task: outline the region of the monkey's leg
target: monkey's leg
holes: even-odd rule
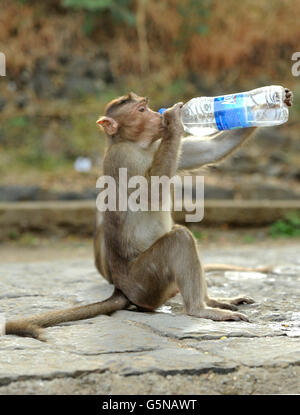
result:
[[[161,305],[179,289],[182,295],[187,313],[194,316],[215,320],[242,320],[249,321],[243,314],[230,311],[207,307],[205,303],[206,289],[205,278],[198,255],[196,243],[190,231],[182,226],[175,225],[170,232],[159,239],[148,249],[132,262],[129,269],[129,275],[117,283],[122,291],[132,303],[138,306],[152,311]]]
[[[205,300],[206,304],[212,307],[214,307],[233,310],[237,310],[239,309],[235,306],[237,305],[242,304],[252,304],[255,302],[251,297],[245,296],[238,296],[230,298],[212,298],[207,295],[206,294]]]
[[[211,298],[206,291],[205,300],[205,301],[208,306],[221,308],[233,310],[237,310],[238,309],[235,305],[244,304],[252,304],[255,302],[251,297],[244,295],[240,295],[235,297],[229,298]],[[227,267],[229,270],[231,266],[224,266],[223,264],[223,267]],[[239,268],[243,268],[241,267],[236,267]]]
[[[103,234],[103,230],[101,224],[98,223],[97,226],[94,237],[94,257],[95,265],[101,275],[110,283],[112,283],[111,275],[110,274],[108,270],[107,262],[106,257],[105,246]],[[97,212],[97,219],[98,221],[99,212]]]

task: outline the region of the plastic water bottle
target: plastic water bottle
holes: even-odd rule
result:
[[[285,98],[285,89],[281,86],[273,85],[259,88],[246,92],[214,97],[202,97],[194,98],[184,104],[182,110],[182,122],[186,132],[193,135],[208,135],[219,131],[240,128],[259,126],[273,126],[285,123],[288,119],[288,106],[283,102]],[[158,112],[162,113],[167,109],[161,108]]]

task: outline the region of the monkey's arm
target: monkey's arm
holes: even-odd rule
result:
[[[181,143],[181,138],[183,133],[183,129],[180,117],[182,103],[176,104],[165,112],[164,117],[166,126],[164,134],[159,146],[154,155],[152,163],[146,174],[148,178],[152,176],[162,176],[173,177],[176,173],[178,166],[178,160]]]
[[[154,156],[152,164],[147,173],[148,177],[155,176],[162,176],[173,177],[176,173],[178,166],[178,158],[180,146],[180,136],[173,138],[169,137],[162,140]]]
[[[191,169],[195,169],[207,164],[212,164],[220,161],[230,154],[245,142],[253,133],[258,127],[251,127],[253,128],[240,129],[225,131],[215,134],[211,138],[205,139],[199,137],[191,136],[182,139],[181,156],[179,161],[178,170]]]

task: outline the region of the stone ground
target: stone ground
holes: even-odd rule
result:
[[[3,336],[0,340],[0,394],[261,394],[300,393],[300,241],[273,242],[268,240],[254,244],[226,244],[218,242],[205,244],[201,242],[199,248],[203,262],[223,262],[241,265],[254,265],[275,264],[273,273],[218,272],[207,275],[210,294],[217,296],[233,296],[243,292],[255,298],[256,304],[240,306],[240,310],[248,316],[251,322],[214,322],[187,316],[183,313],[181,297],[177,296],[155,313],[146,313],[134,311],[120,311],[111,316],[100,316],[93,319],[45,329],[47,342],[13,336]],[[112,291],[112,287],[99,277],[93,265],[90,242],[57,242],[55,247],[53,240],[45,244],[37,244],[31,247],[8,244],[0,248],[0,312],[9,317],[34,314],[39,312],[91,302],[106,298]]]

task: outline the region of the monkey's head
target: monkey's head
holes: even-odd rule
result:
[[[162,119],[162,115],[150,109],[148,105],[148,98],[140,97],[131,92],[127,96],[123,96],[112,101],[106,106],[105,112],[105,116],[100,117],[97,122],[104,130],[107,136],[113,139],[115,138],[137,142],[144,145],[150,144],[157,139],[161,138],[163,130]]]

